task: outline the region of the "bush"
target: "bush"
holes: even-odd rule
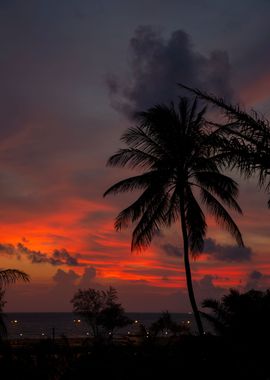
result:
[[[118,298],[117,291],[112,286],[106,291],[101,291],[89,288],[90,289],[83,290],[79,289],[75,294],[71,301],[73,305],[73,312],[78,315],[87,322],[90,327],[92,334],[95,338],[102,336],[112,338],[116,330],[125,326],[131,323],[130,319],[125,315],[125,311],[121,304],[117,302]]]

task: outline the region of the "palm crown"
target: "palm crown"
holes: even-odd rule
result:
[[[170,106],[160,105],[138,114],[139,125],[128,129],[123,135],[121,140],[128,145],[128,149],[121,149],[109,159],[108,165],[113,166],[143,169],[143,173],[120,181],[108,189],[104,195],[113,194],[139,189],[143,191],[137,200],[121,212],[116,219],[115,226],[118,231],[131,222],[139,221],[133,233],[132,242],[132,249],[145,247],[149,245],[154,234],[164,226],[169,226],[180,217],[180,202],[184,205],[185,220],[187,227],[191,252],[195,254],[203,250],[203,243],[206,230],[206,222],[204,213],[197,200],[197,194],[209,212],[233,235],[239,245],[243,245],[241,234],[237,226],[223,205],[230,207],[241,214],[241,210],[235,199],[238,192],[237,184],[229,177],[221,173],[215,158],[214,151],[218,148],[213,146],[216,140],[216,130],[205,128],[204,120],[205,108],[197,112],[197,100],[192,104],[185,98],[181,98],[177,111],[172,103]]]

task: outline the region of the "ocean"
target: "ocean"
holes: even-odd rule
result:
[[[89,336],[90,332],[89,328],[85,322],[72,313],[65,312],[57,313],[50,312],[48,313],[6,313],[4,319],[7,329],[9,339],[31,339],[36,338],[45,339],[54,335],[56,338],[64,336],[68,338],[80,338]],[[135,330],[139,323],[144,325],[146,329],[162,315],[159,313],[127,313],[127,315],[134,323],[118,332],[121,335],[126,334]],[[172,318],[175,322],[190,321],[191,331],[195,326],[193,316],[188,313],[171,313]]]

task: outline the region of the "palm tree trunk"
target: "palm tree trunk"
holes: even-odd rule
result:
[[[201,337],[204,333],[203,327],[198,308],[196,302],[194,294],[190,264],[189,257],[189,246],[187,230],[186,225],[185,212],[184,207],[183,200],[180,200],[180,210],[182,235],[183,239],[184,253],[184,261],[186,276],[186,280],[188,292],[189,297],[191,305],[196,322],[199,334]]]

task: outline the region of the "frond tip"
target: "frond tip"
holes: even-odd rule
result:
[[[25,282],[29,282],[30,280],[30,276],[24,272],[16,269],[7,269],[3,270],[0,270],[0,286],[7,285],[13,283],[14,283],[19,280],[21,280]]]

